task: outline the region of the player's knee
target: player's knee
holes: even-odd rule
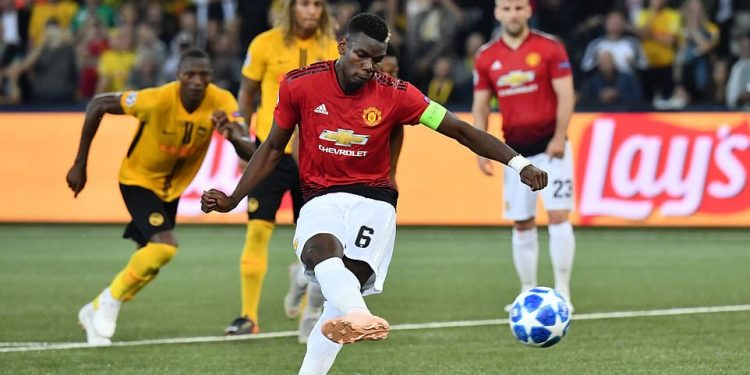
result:
[[[259,259],[247,258],[242,258],[240,264],[240,271],[241,275],[245,277],[249,277],[264,276],[267,271],[267,262]]]
[[[343,246],[339,240],[333,235],[326,233],[320,233],[315,235],[306,241],[300,255],[300,259],[305,266],[309,269],[313,269],[319,263],[327,259],[334,257],[343,258]]]
[[[528,219],[515,221],[513,225],[514,229],[521,231],[530,230],[536,227],[535,218],[533,217]]]
[[[548,212],[549,220],[549,224],[552,225],[561,224],[568,221],[569,217],[569,211],[565,210],[553,210],[555,211],[550,211]]]
[[[165,231],[159,232],[151,236],[149,243],[157,243],[166,244],[170,245],[174,247],[178,247],[179,245],[178,241],[176,236],[172,230]]]

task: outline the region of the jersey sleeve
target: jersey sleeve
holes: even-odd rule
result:
[[[265,73],[266,65],[266,51],[271,50],[263,38],[255,38],[248,47],[245,60],[242,69],[242,75],[247,78],[256,81],[261,81]]]
[[[488,70],[486,66],[485,59],[481,59],[479,55],[477,55],[475,61],[475,65],[473,71],[473,85],[474,91],[485,90],[492,90],[491,81],[488,74],[487,75]]]
[[[410,83],[406,83],[406,89],[399,101],[398,114],[400,120],[398,122],[402,124],[418,124],[421,116],[425,111],[430,102],[430,99],[414,86]]]
[[[554,43],[550,58],[548,61],[548,66],[550,77],[553,79],[564,77],[572,74],[571,65],[566,51],[562,43],[557,42]]]
[[[299,123],[300,117],[300,113],[297,101],[290,89],[288,80],[283,80],[280,85],[278,94],[277,103],[274,112],[274,122],[280,127],[284,129],[292,129]]]
[[[122,107],[125,113],[132,116],[140,118],[145,113],[158,106],[160,97],[158,88],[148,88],[143,90],[133,91],[126,91],[121,94],[120,101]]]

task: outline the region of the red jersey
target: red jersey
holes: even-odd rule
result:
[[[334,61],[325,61],[289,72],[281,83],[273,119],[280,128],[291,129],[299,125],[299,166],[302,192],[306,200],[330,192],[343,191],[389,202],[395,206],[397,194],[393,183],[390,179],[390,137],[393,127],[417,123],[430,102],[428,98],[408,82],[395,79],[379,72],[359,90],[349,95],[345,94],[338,83],[334,67]]]
[[[552,86],[552,80],[571,75],[571,66],[564,46],[552,36],[533,30],[516,50],[512,49],[500,38],[484,45],[477,53],[475,61],[474,90],[491,90],[498,99],[502,121],[503,131],[506,143],[522,154],[527,156],[544,152],[554,133],[556,125],[557,98]]]

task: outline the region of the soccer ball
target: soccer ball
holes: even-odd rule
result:
[[[532,347],[545,348],[557,344],[567,332],[570,322],[570,314],[568,305],[564,298],[553,289],[548,287],[535,287],[520,294],[513,303],[509,315],[509,320],[511,332],[519,342]]]

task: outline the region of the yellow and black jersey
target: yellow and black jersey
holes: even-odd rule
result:
[[[261,82],[261,96],[256,118],[255,131],[258,138],[262,141],[266,139],[270,131],[279,88],[279,83],[287,72],[300,68],[319,61],[332,60],[338,58],[337,42],[329,37],[311,38],[304,40],[293,38],[289,45],[285,44],[283,30],[277,27],[260,34],[250,43],[242,70],[243,76],[255,81]],[[287,145],[286,153],[291,153],[291,145]]]
[[[225,112],[230,121],[245,122],[240,115],[237,101],[231,93],[212,84],[207,87],[205,96],[199,107],[191,113],[184,108],[179,95],[180,82],[175,81],[159,87],[125,92],[121,95],[121,104],[126,114],[136,117],[139,121],[139,125],[127,153],[121,165],[119,180],[121,184],[141,186],[154,192],[164,201],[177,199],[190,183],[199,169],[209,146],[213,130],[211,119],[213,112],[219,110]]]

